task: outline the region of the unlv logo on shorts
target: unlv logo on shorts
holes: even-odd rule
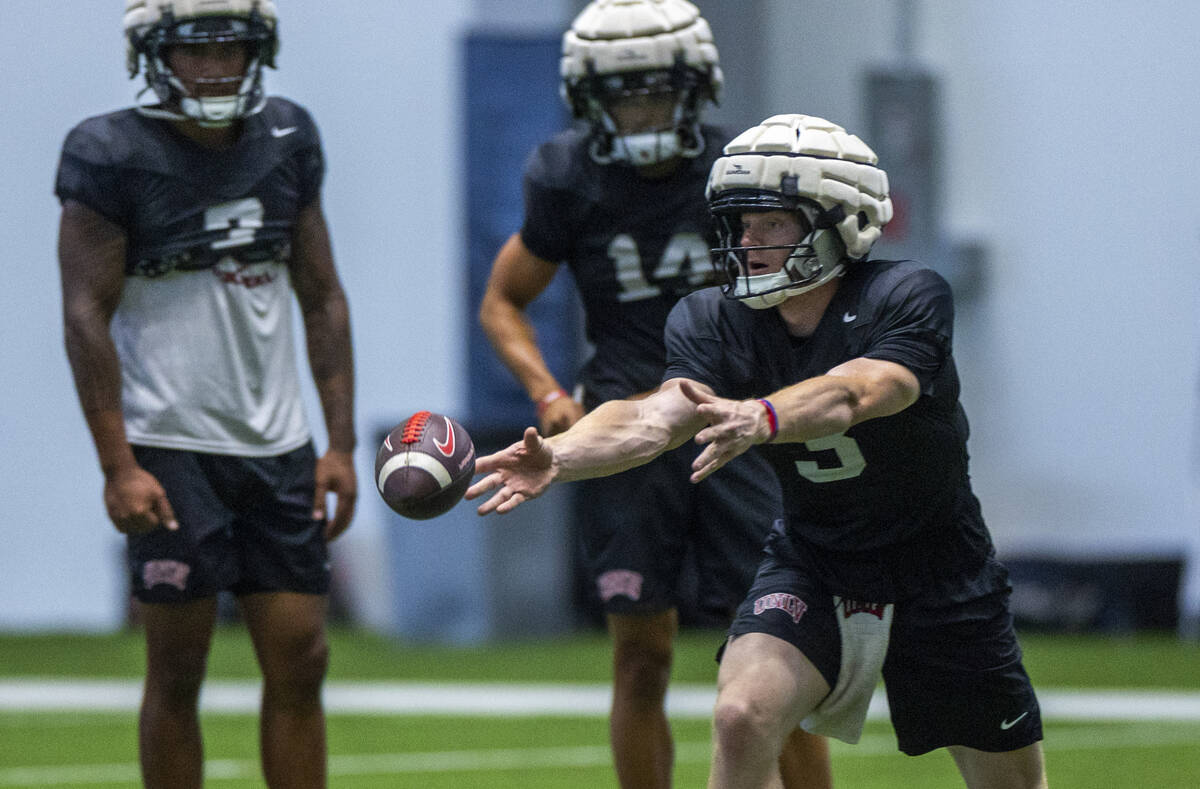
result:
[[[597,584],[599,595],[602,601],[606,602],[616,596],[621,595],[635,601],[640,599],[643,581],[642,574],[629,570],[613,570],[604,573],[598,577]]]
[[[843,618],[848,618],[854,614],[859,613],[866,613],[871,614],[882,620],[884,616],[886,604],[857,601],[843,598],[840,603],[843,613]]]
[[[183,592],[186,588],[187,579],[190,572],[190,566],[181,562],[170,560],[153,560],[143,564],[142,575],[143,583],[147,589],[159,584],[164,584],[173,586]]]
[[[774,609],[783,611],[792,617],[793,622],[797,623],[807,609],[807,604],[795,595],[783,593],[771,593],[755,600],[753,610],[755,615],[762,615],[765,611]]]

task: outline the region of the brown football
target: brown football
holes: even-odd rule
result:
[[[389,432],[378,450],[375,465],[376,485],[384,501],[397,513],[411,519],[429,519],[445,513],[461,500],[474,475],[475,451],[471,438],[461,424],[446,415],[429,411],[419,411]]]

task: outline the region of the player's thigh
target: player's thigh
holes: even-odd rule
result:
[[[159,680],[169,683],[198,687],[203,678],[217,613],[217,601],[214,596],[201,599],[177,603],[140,603],[143,627],[145,633],[147,660],[147,673],[152,685]]]
[[[269,679],[300,674],[316,682],[324,673],[328,658],[328,647],[325,630],[325,621],[328,605],[327,597],[322,595],[288,592],[270,592],[239,595],[238,603],[252,640],[264,676]]]
[[[969,789],[1044,789],[1046,785],[1043,752],[1040,742],[1012,751],[997,753],[978,750],[964,746],[952,746],[948,748],[966,784]]]
[[[133,450],[140,465],[157,479],[163,487],[175,513],[179,526],[178,530],[156,529],[147,533],[127,536],[127,550],[131,589],[135,597],[144,603],[181,603],[211,597],[237,580],[240,563],[231,536],[231,525],[237,517],[228,504],[229,489],[223,475],[211,476],[209,467],[223,463],[236,464],[236,459],[187,451],[135,445]]]
[[[790,645],[819,671],[826,686],[831,687],[838,682],[842,655],[841,637],[833,595],[804,569],[782,525],[778,524],[767,539],[763,557],[753,581],[737,610],[729,631],[735,637],[747,634],[766,634]]]
[[[324,522],[312,516],[314,490],[315,454],[311,443],[292,451],[275,457],[239,459],[243,489],[254,494],[245,496],[253,504],[239,509],[232,530],[241,564],[239,579],[231,588],[239,597],[254,593],[287,591],[322,596],[329,591],[330,575],[328,547],[324,539]]]
[[[718,678],[717,709],[727,714],[731,712],[764,721],[773,729],[786,734],[794,729],[830,692],[830,686],[812,662],[793,645],[777,637],[764,633],[753,632],[731,638],[722,654]]]
[[[669,659],[678,630],[679,623],[677,610],[672,608],[665,611],[643,614],[606,614],[607,626],[615,648],[620,649],[627,649],[645,653],[662,655]]]

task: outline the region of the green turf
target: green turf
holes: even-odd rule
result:
[[[328,723],[331,785],[340,789],[595,787],[616,789],[606,745],[606,722],[601,718],[493,718],[331,715]],[[569,638],[460,648],[405,644],[371,633],[336,628],[332,633],[332,680],[415,680],[607,682],[609,675],[607,638],[593,631]],[[135,715],[129,714],[53,713],[0,713],[0,787],[137,787]],[[1048,721],[1046,749],[1051,785],[1057,789],[1134,786],[1161,789],[1193,789],[1200,785],[1200,722],[1091,723]],[[1037,683],[1045,687],[1119,687],[1200,690],[1200,646],[1163,635],[1113,637],[1024,635],[1027,664]],[[0,674],[7,676],[138,677],[143,663],[140,633],[128,632],[107,636],[70,634],[0,635]],[[871,721],[859,746],[833,745],[836,786],[869,789],[961,787],[961,781],[944,751],[912,759],[898,754],[887,722]],[[223,789],[262,788],[257,772],[257,731],[254,716],[209,714],[203,717],[209,785]],[[708,768],[708,724],[704,720],[673,721],[677,745],[676,786],[703,786]],[[209,676],[224,679],[252,678],[257,674],[246,633],[237,625],[220,628],[213,647]],[[681,636],[674,673],[676,682],[711,683],[716,673],[712,655],[721,633],[688,631]]]
[[[601,632],[588,632],[559,639],[499,643],[467,648],[406,643],[362,630],[335,628],[331,630],[331,679],[363,680],[447,679],[604,682],[610,677],[607,637]],[[1037,684],[1048,686],[1142,687],[1187,687],[1200,690],[1200,643],[1184,642],[1167,633],[1124,636],[1022,634],[1026,665]],[[11,676],[83,676],[138,677],[143,665],[141,633],[130,630],[106,636],[75,634],[0,635],[0,674]],[[714,655],[722,634],[715,631],[686,631],[681,635],[672,674],[677,682],[712,682],[716,674]],[[240,626],[229,625],[218,628],[209,662],[209,676],[225,678],[252,678],[258,676],[248,638]]]
[[[615,787],[605,745],[605,723],[602,719],[519,718],[511,719],[382,716],[331,716],[329,722],[330,786],[367,789],[436,789],[468,786],[477,789],[528,787]],[[1200,784],[1200,761],[1196,756],[1200,723],[1051,724],[1047,728],[1047,763],[1053,786],[1059,789],[1138,786],[1159,789],[1193,789]],[[135,724],[131,716],[91,715],[56,716],[0,715],[0,786],[136,786]],[[940,751],[913,759],[896,753],[888,724],[872,721],[858,746],[833,745],[836,786],[872,789],[962,787],[948,755]],[[239,789],[262,786],[256,774],[255,720],[250,716],[206,715],[204,722],[210,785]],[[707,773],[708,727],[703,721],[676,721],[674,727],[678,748],[676,786],[702,786]],[[20,766],[29,782],[19,784],[12,768]],[[96,783],[98,776],[114,776],[112,783]],[[63,771],[74,766],[75,777]]]

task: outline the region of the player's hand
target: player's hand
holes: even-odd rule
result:
[[[132,535],[147,533],[161,526],[173,531],[178,529],[177,521],[164,489],[156,478],[144,469],[136,465],[113,473],[105,480],[104,499],[107,512],[116,529],[122,533]]]
[[[571,397],[561,397],[546,405],[539,417],[540,432],[542,436],[548,437],[565,431],[582,418],[584,414],[583,406]]]
[[[357,481],[353,463],[353,453],[329,450],[317,460],[315,471],[315,486],[313,508],[313,519],[325,521],[324,536],[325,542],[331,542],[347,529],[354,513],[357,499]],[[335,495],[336,501],[333,517],[327,519],[327,496],[331,493]]]
[[[698,444],[707,445],[692,464],[693,473],[689,479],[693,482],[699,482],[754,445],[763,441],[764,409],[757,401],[732,400],[715,396],[702,391],[686,380],[681,385],[682,392],[697,406],[696,411],[709,425],[696,433],[695,440]]]
[[[478,458],[476,462],[476,472],[487,475],[468,489],[464,497],[469,500],[477,498],[492,490],[496,491],[493,496],[478,507],[477,513],[483,516],[492,512],[507,513],[525,501],[536,498],[550,485],[556,475],[553,453],[535,428],[527,427],[523,439],[494,454]]]

